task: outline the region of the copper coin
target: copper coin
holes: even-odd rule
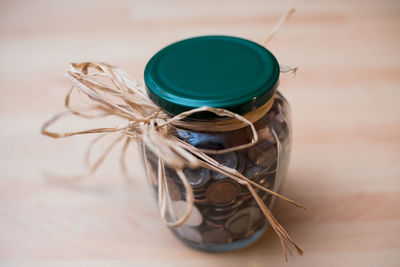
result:
[[[285,121],[285,117],[282,115],[284,114],[278,113],[275,117],[274,119],[278,121],[279,123],[283,124]]]
[[[209,181],[210,177],[210,173],[211,173],[209,169],[201,167],[195,169],[189,168],[184,169],[184,173],[190,184],[193,188],[198,188],[203,186]]]
[[[147,161],[146,164],[146,169],[147,175],[149,179],[154,186],[157,186],[158,184],[158,179],[156,171],[154,169],[151,164]]]
[[[282,141],[286,139],[288,137],[289,133],[288,124],[287,124],[285,116],[281,113],[278,113],[274,118],[271,123],[272,127],[280,140]]]
[[[252,132],[247,130],[247,128],[243,128],[229,133],[229,147],[235,147],[241,145],[247,144],[247,143],[251,142],[251,140]],[[238,150],[239,154],[245,150]]]
[[[237,209],[236,208],[236,207],[232,209],[220,210],[215,209],[215,207],[209,206],[209,207],[205,209],[203,213],[205,217],[214,221],[218,221],[225,220],[235,214]]]
[[[206,243],[214,243],[220,244],[229,243],[227,242],[231,241],[231,235],[226,231],[222,229],[218,229],[209,231],[203,233],[203,241]]]
[[[217,155],[214,155],[213,158],[221,164],[230,168],[235,169],[236,169],[238,163],[238,159],[235,152],[230,152],[228,153],[221,154]],[[223,174],[213,171],[212,174],[212,178],[216,180],[220,180],[226,178],[227,178],[227,176]]]
[[[203,205],[207,204],[210,202],[206,199],[194,199],[194,201],[196,204]]]
[[[158,156],[150,149],[146,146],[144,146],[144,152],[146,156],[146,159],[149,161],[153,163],[157,163],[158,161]]]
[[[277,104],[274,103],[274,105],[267,114],[267,116],[269,119],[273,119],[277,113]]]
[[[208,188],[206,192],[206,197],[209,201],[215,205],[219,205],[224,206],[228,205],[234,202],[239,193],[239,186],[235,183],[231,181],[227,180],[220,180],[222,181],[215,182],[211,184]]]
[[[275,137],[272,132],[270,128],[268,127],[266,127],[259,131],[258,130],[258,134],[259,140],[265,140],[272,144],[276,143],[276,141]]]
[[[238,197],[235,201],[228,205],[224,206],[216,206],[214,207],[216,211],[221,211],[225,212],[231,210],[232,210],[238,207],[243,203],[243,199],[239,198],[238,200]]]
[[[180,184],[182,183],[176,171],[172,168],[165,166],[165,176],[173,180],[175,183]]]
[[[194,192],[194,197],[197,198],[201,198],[205,197],[205,191],[201,191],[203,192]]]
[[[243,185],[241,185],[240,195],[243,197],[245,197],[251,195],[251,193],[249,189],[248,190],[247,186]]]
[[[274,170],[266,172],[261,175],[256,179],[253,181],[267,188],[271,189],[274,183],[276,174],[276,169],[274,169]]]
[[[272,144],[268,141],[264,140],[258,144],[254,147],[250,148],[249,151],[248,155],[255,165],[265,168],[271,168],[273,165],[277,160],[278,153],[277,152],[276,146]]]
[[[260,198],[267,206],[268,207],[270,199],[273,197],[272,195],[268,193],[263,190],[259,189],[255,189],[255,191]],[[252,198],[251,200],[250,198],[249,204],[253,205],[258,206],[258,205],[254,198]]]
[[[171,200],[176,201],[181,200],[182,198],[182,193],[179,187],[171,178],[168,178],[166,179],[167,183],[167,187],[168,193],[170,197]]]
[[[209,228],[214,229],[220,229],[224,228],[224,221],[220,221],[206,220],[206,224]]]
[[[204,204],[209,202],[206,198],[205,191],[201,193],[194,193],[194,200],[197,204],[198,203]]]
[[[197,187],[193,188],[193,190],[196,194],[197,193],[205,192],[206,188],[206,186],[204,185],[201,187]]]

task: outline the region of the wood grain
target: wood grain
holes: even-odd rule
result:
[[[400,2],[396,0],[259,1],[222,1],[82,1],[0,1],[0,121],[2,128],[0,135],[0,266],[293,266],[400,266],[400,73]],[[128,182],[120,176],[116,151],[96,175],[75,183],[60,184],[49,178],[49,172],[70,176],[83,173],[82,155],[91,137],[79,137],[56,141],[39,135],[41,123],[60,108],[69,83],[63,76],[69,62],[87,60],[103,61],[119,66],[141,80],[146,62],[158,49],[176,40],[203,34],[224,34],[242,36],[261,43],[282,13],[294,6],[298,10],[269,46],[281,63],[300,66],[299,76],[295,79],[288,74],[281,78],[281,90],[292,104],[294,125],[294,144],[290,168],[283,193],[308,207],[305,212],[279,201],[275,210],[276,216],[306,252],[284,264],[277,238],[270,230],[259,242],[241,251],[221,254],[210,254],[192,250],[180,243],[161,222],[153,196],[146,184],[138,156],[133,147],[129,152],[129,166],[134,179]],[[86,127],[85,122],[79,122],[73,127]]]

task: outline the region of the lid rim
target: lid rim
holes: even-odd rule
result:
[[[280,70],[278,62],[272,53],[264,47],[254,42],[237,37],[220,35],[213,35],[209,36],[201,36],[182,40],[165,47],[155,54],[149,61],[146,66],[144,75],[146,91],[151,99],[168,113],[174,115],[196,108],[203,106],[207,106],[227,109],[240,114],[245,114],[261,106],[271,98],[279,83]],[[182,57],[190,51],[189,55],[199,56],[189,49],[197,42],[202,42],[206,44],[202,46],[201,53],[207,52],[208,46],[213,46],[217,42],[223,40],[226,47],[232,46],[236,49],[246,49],[257,54],[256,60],[261,60],[261,65],[254,65],[252,59],[243,58],[244,63],[249,62],[244,69],[251,75],[243,78],[256,77],[257,85],[249,86],[249,89],[240,84],[234,89],[227,91],[218,92],[214,98],[212,97],[213,91],[205,91],[206,95],[204,99],[198,99],[199,91],[193,91],[191,98],[190,95],[190,90],[185,89],[188,82],[196,82],[196,80],[184,79],[184,87],[181,83],[178,88],[163,84],[165,81],[160,78],[159,72],[164,70],[163,76],[169,73],[164,69],[160,69],[159,62],[162,57],[172,49],[178,50],[179,53],[169,55],[170,58],[174,56]],[[193,117],[211,118],[217,115],[208,114],[207,116],[195,116]],[[184,61],[184,67],[190,67],[190,62]],[[226,60],[238,64],[228,57],[229,55],[228,50]],[[224,73],[222,68],[218,70],[223,72],[224,78],[231,73]],[[213,76],[210,83],[215,82],[217,76]],[[185,96],[179,95],[179,89],[185,93]],[[233,77],[234,81],[243,81],[237,77]],[[178,70],[182,70],[182,65],[178,65]],[[210,65],[203,65],[202,67],[207,69]],[[170,69],[176,67],[172,64]],[[254,75],[251,71],[257,71]],[[192,88],[189,84],[186,88]],[[221,53],[216,54],[221,57]],[[261,73],[259,68],[263,68]],[[223,60],[225,55],[222,53]],[[212,72],[208,72],[212,76]]]

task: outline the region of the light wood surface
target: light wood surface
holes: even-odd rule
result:
[[[386,266],[400,266],[400,2],[396,0],[259,1],[87,1],[0,1],[0,127],[0,266]],[[282,193],[306,205],[307,211],[301,210],[279,201],[274,212],[279,220],[305,251],[305,256],[293,258],[285,265],[278,240],[271,230],[257,243],[241,251],[221,254],[209,254],[193,250],[180,243],[161,222],[155,202],[146,182],[137,152],[132,148],[129,155],[130,170],[134,178],[130,183],[120,176],[117,153],[112,154],[97,175],[76,183],[60,184],[46,178],[49,172],[69,176],[84,173],[82,157],[90,137],[79,137],[63,140],[55,140],[39,135],[41,124],[55,112],[61,109],[69,83],[63,76],[69,62],[88,60],[104,61],[119,66],[141,80],[146,61],[162,47],[176,40],[203,34],[239,35],[261,43],[279,17],[290,7],[297,7],[297,12],[278,34],[269,47],[282,64],[301,67],[297,79],[287,75],[282,76],[281,89],[292,105],[294,125],[294,145],[289,173]],[[85,127],[85,122],[78,122],[76,127]],[[64,124],[73,127],[72,122]]]

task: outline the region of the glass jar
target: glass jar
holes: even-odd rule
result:
[[[253,123],[259,136],[259,141],[252,147],[228,153],[210,156],[220,163],[238,171],[251,180],[278,193],[287,170],[291,146],[291,129],[289,104],[277,90],[279,74],[279,66],[274,56],[265,48],[245,39],[223,36],[205,36],[185,40],[171,45],[158,52],[148,63],[145,72],[145,81],[149,97],[172,116],[193,108],[203,106],[221,107],[243,115],[260,107],[274,96],[274,101],[270,110]],[[195,169],[185,168],[184,173],[194,192],[194,205],[191,215],[184,225],[170,229],[178,238],[191,247],[202,250],[216,252],[235,250],[246,246],[256,241],[264,233],[268,226],[268,222],[247,187],[222,174],[202,167]],[[195,147],[215,150],[239,146],[250,142],[252,137],[251,127],[247,126],[236,130],[220,132],[206,131],[196,131],[176,127],[172,129],[172,134]],[[165,165],[164,170],[166,181],[168,219],[173,221],[182,216],[186,209],[186,195],[184,187],[175,170]],[[142,155],[148,180],[158,198],[158,156],[143,144]],[[267,207],[271,209],[276,198],[255,187],[255,190]],[[216,121],[222,119],[204,111],[187,120],[199,120]],[[236,86],[232,92],[229,86]]]

